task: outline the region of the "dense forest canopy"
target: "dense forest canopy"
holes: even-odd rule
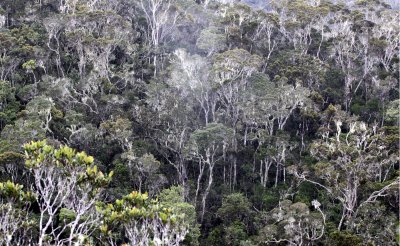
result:
[[[270,245],[397,245],[399,241],[399,37],[400,32],[398,4],[394,1],[368,0],[343,1],[315,0],[246,1],[234,0],[0,0],[0,245],[220,245],[243,246]]]

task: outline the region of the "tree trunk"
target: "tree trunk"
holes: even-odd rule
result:
[[[197,180],[197,185],[195,197],[195,201],[194,202],[195,206],[197,206],[197,199],[199,192],[200,188],[200,184],[204,171],[204,169],[205,165],[203,161],[200,161],[199,166],[199,174]]]

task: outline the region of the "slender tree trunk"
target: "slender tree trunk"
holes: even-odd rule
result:
[[[346,216],[346,209],[344,205],[343,206],[343,210],[342,214],[341,219],[338,226],[338,231],[340,231],[342,227],[342,225]]]
[[[197,180],[197,185],[195,197],[195,201],[194,202],[196,207],[197,203],[197,198],[199,193],[201,180],[204,172],[204,167],[205,165],[203,161],[200,161],[199,166],[199,174]]]
[[[278,182],[278,178],[280,169],[280,165],[278,162],[276,165],[275,181],[274,187],[277,187]]]
[[[76,227],[80,219],[81,214],[78,214],[72,226],[71,225],[69,240],[69,246],[73,245],[73,238]]]
[[[203,222],[205,211],[206,204],[206,200],[207,198],[213,182],[213,165],[215,164],[210,164],[209,167],[209,178],[207,187],[203,195],[202,200],[202,209],[201,218],[201,222]]]
[[[234,169],[233,184],[233,191],[235,190],[235,186],[237,182],[237,158],[235,154],[233,162],[234,163],[233,165]]]

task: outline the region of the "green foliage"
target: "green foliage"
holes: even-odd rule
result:
[[[251,220],[251,214],[250,203],[246,197],[241,193],[234,193],[230,195],[229,195],[224,198],[223,197],[222,206],[218,209],[217,214],[223,221],[224,223],[228,225],[236,221],[247,221]]]
[[[261,65],[262,59],[257,55],[251,55],[248,51],[241,49],[232,49],[234,50],[229,50],[214,56],[214,61],[213,68],[216,73],[219,83],[222,84],[241,78],[242,75],[249,75],[255,71],[258,70]]]
[[[10,82],[0,80],[0,129],[1,129],[6,125],[11,123],[16,119],[18,111],[20,110],[20,104],[17,100],[16,102],[15,93],[15,87],[12,86]]]
[[[12,102],[7,103],[3,109],[0,113],[0,128],[2,128],[6,125],[12,124],[17,118],[18,113],[20,110],[21,106],[19,102],[15,101],[10,101]]]
[[[226,228],[225,229],[225,239],[226,245],[238,246],[242,245],[242,241],[245,241],[248,237],[246,231],[246,226],[242,223],[237,221],[233,223]]]
[[[167,225],[175,228],[177,234],[181,233],[186,234],[186,226],[183,224],[184,214],[178,214],[171,208],[161,204],[156,200],[152,199],[150,200],[147,193],[141,193],[134,191],[120,199],[118,199],[112,204],[98,203],[96,208],[102,215],[102,224],[100,227],[100,231],[104,236],[112,238],[115,232],[119,232],[118,228],[121,226],[127,230],[126,235],[131,234],[136,234],[135,230],[144,230],[145,235],[153,235],[153,238],[138,238],[135,240],[150,240],[150,242],[155,242],[152,240],[159,240],[158,230]],[[129,240],[142,236],[140,234]]]
[[[214,227],[208,236],[206,241],[207,245],[221,245],[221,246],[226,244],[224,238],[224,231],[222,227],[223,226],[218,226]]]
[[[77,173],[79,182],[82,183],[89,182],[95,187],[104,187],[110,182],[114,172],[111,172],[107,175],[105,175],[98,169],[96,165],[93,165],[95,159],[91,156],[89,156],[84,152],[79,152],[67,146],[62,146],[57,149],[47,144],[45,140],[28,143],[23,146],[25,151],[25,164],[28,169],[39,169],[49,167],[56,167],[60,169],[65,176],[74,169],[82,167],[83,168],[81,172]]]
[[[75,219],[76,217],[75,212],[72,210],[64,208],[61,208],[60,211],[59,215],[59,219],[64,222],[69,222]]]
[[[398,221],[396,217],[388,211],[382,203],[378,202],[377,203],[367,204],[360,209],[358,217],[355,222],[355,230],[360,238],[362,238],[364,246],[366,244],[378,245],[383,244],[392,245],[396,245],[396,240]],[[375,235],[377,236],[370,236]]]
[[[203,29],[201,32],[196,44],[198,46],[197,47],[210,53],[215,52],[217,52],[224,49],[226,45],[225,41],[225,37],[221,31],[216,27],[208,27],[210,28]]]
[[[326,75],[326,68],[324,64],[314,56],[308,55],[299,54],[292,51],[284,51],[279,53],[269,67],[271,71],[272,77],[278,76],[287,78],[290,84],[294,84],[298,80],[303,82],[302,86],[307,86],[307,82],[310,83],[322,84],[328,79],[325,79]]]
[[[316,196],[318,192],[313,184],[307,183],[302,183],[298,189],[298,192],[295,197],[294,201],[297,202],[301,202],[307,204],[311,204],[311,202]]]
[[[261,233],[257,239],[269,243],[280,241],[285,241],[294,244],[298,244],[302,242],[311,242],[320,239],[324,233],[325,221],[324,215],[320,212],[311,212],[307,204],[300,202],[293,203],[289,200],[281,200],[276,208],[270,211],[264,221],[265,225],[261,231]],[[316,200],[316,204],[319,204]]]
[[[398,99],[399,100],[395,100],[389,103],[388,107],[386,111],[386,120],[389,122],[394,123],[397,125],[398,125],[399,119],[399,114],[400,100]]]
[[[202,129],[199,129],[194,132],[191,136],[191,141],[193,145],[201,151],[204,151],[211,146],[215,144],[216,145],[227,145],[230,138],[231,138],[233,131],[225,126],[221,124],[216,123],[212,123]]]
[[[128,166],[118,161],[119,162],[116,162],[113,168],[114,173],[113,178],[110,184],[110,185],[114,191],[115,188],[117,194],[115,196],[119,198],[123,196],[120,194],[125,194],[129,192],[129,190],[132,190],[133,188],[131,177],[128,175],[130,171]]]
[[[0,194],[1,198],[9,201],[13,201],[15,204],[20,205],[27,203],[31,203],[35,201],[35,197],[31,192],[27,191],[27,192],[23,191],[23,186],[18,184],[16,184],[10,181],[8,181],[4,183],[0,183]]]
[[[21,153],[11,152],[5,152],[0,154],[0,165],[6,165],[4,164],[14,163],[24,158],[24,155],[20,154]]]
[[[395,189],[399,174],[399,99],[399,43],[398,10],[379,0],[341,1],[287,0],[283,1],[161,0],[125,1],[121,0],[39,1],[1,0],[0,6],[0,180],[3,187],[0,204],[0,221],[10,221],[11,226],[0,225],[0,245],[34,245],[41,236],[44,244],[96,245],[101,244],[166,245],[182,243],[186,245],[267,245],[271,244],[316,245],[390,245],[395,243],[395,224],[398,200]],[[56,206],[54,211],[45,210],[45,194],[49,194],[47,203]],[[76,224],[81,230],[84,226],[88,235],[78,235],[72,226]],[[103,224],[96,221],[85,227],[84,223],[100,216]],[[37,196],[29,202],[22,199],[30,192]],[[49,227],[40,229],[40,221],[50,220]],[[48,187],[49,193],[40,191],[40,187]],[[20,228],[11,233],[7,228]],[[55,196],[60,189],[64,195]]]
[[[22,149],[21,146],[28,141],[33,140],[37,140],[45,138],[45,131],[42,127],[42,122],[38,120],[34,119],[29,121],[27,115],[22,115],[19,119],[14,122],[14,125],[6,125],[1,133],[1,137],[0,146],[5,146],[2,148],[0,148],[1,152],[6,151],[19,151]],[[23,114],[28,112],[24,111],[20,113]]]
[[[278,205],[279,201],[279,197],[276,191],[278,190],[276,189],[274,190],[267,190],[262,197],[263,207],[266,211],[268,211],[272,209]]]
[[[343,246],[352,245],[359,246],[363,245],[362,243],[362,239],[355,235],[347,231],[335,231],[329,235],[330,241],[333,244],[331,245],[339,246]]]
[[[381,102],[377,99],[370,99],[364,106],[364,103],[355,101],[352,105],[350,110],[353,114],[358,115],[359,115],[362,120],[366,121],[377,120],[380,115]]]
[[[0,80],[0,102],[4,103],[5,102],[14,99],[13,97],[15,90],[16,89],[12,87],[10,82],[6,81],[4,81]]]
[[[30,60],[22,64],[22,68],[30,72],[34,70],[37,66],[36,61],[34,60]]]
[[[173,208],[175,213],[184,215],[184,221],[188,226],[189,230],[185,237],[185,239],[182,243],[185,245],[200,245],[198,240],[200,236],[200,226],[196,220],[196,214],[195,207],[184,200],[184,191],[183,187],[179,186],[172,186],[171,188],[165,189],[160,193],[158,197],[160,204],[164,205],[167,207]]]

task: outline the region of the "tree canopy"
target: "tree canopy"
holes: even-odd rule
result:
[[[51,0],[1,0],[0,5],[0,245],[233,245],[242,246],[265,245],[397,245],[399,241],[399,102],[399,4],[395,1],[373,0],[336,1],[328,0]]]

